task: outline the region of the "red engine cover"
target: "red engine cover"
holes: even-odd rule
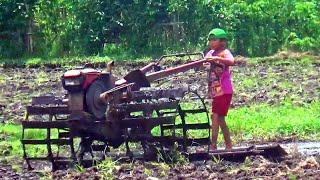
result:
[[[88,88],[92,82],[96,80],[101,74],[101,72],[91,68],[88,68],[84,69],[74,70],[70,70],[66,72],[65,72],[63,76],[65,80],[66,79],[79,78],[79,77],[84,76],[84,81],[82,87],[84,90]]]
[[[83,84],[83,89],[87,89],[91,84],[94,81],[101,75],[101,72],[93,69],[84,69],[80,72],[85,76],[85,80]]]

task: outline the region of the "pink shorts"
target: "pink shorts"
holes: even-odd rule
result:
[[[233,94],[226,94],[216,97],[213,98],[212,107],[212,112],[222,116],[226,116],[228,112],[231,102],[232,96],[232,95]]]

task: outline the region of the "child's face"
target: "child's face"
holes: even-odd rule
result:
[[[216,50],[222,48],[220,47],[224,47],[225,43],[224,40],[218,39],[212,39],[209,41],[209,45],[211,49]]]

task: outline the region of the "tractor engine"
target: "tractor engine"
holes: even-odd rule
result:
[[[107,72],[103,72],[90,68],[84,68],[82,69],[70,70],[64,73],[62,77],[62,83],[63,87],[68,93],[68,106],[70,112],[80,111],[84,111],[89,113],[93,115],[97,119],[104,119],[105,117],[106,104],[102,102],[99,98],[100,94],[114,87],[114,82],[112,81],[111,74]]]

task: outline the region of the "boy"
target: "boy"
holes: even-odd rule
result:
[[[212,121],[212,132],[211,149],[216,151],[217,147],[217,142],[219,127],[221,128],[225,141],[226,149],[232,149],[232,144],[230,136],[229,130],[225,121],[225,116],[227,115],[230,105],[232,97],[233,92],[233,88],[231,80],[231,73],[229,67],[230,66],[234,65],[234,58],[230,51],[227,48],[227,34],[223,29],[215,28],[210,31],[208,35],[209,46],[211,50],[204,57],[209,61],[203,65],[210,70],[210,76],[208,84],[209,90],[209,96],[213,99],[212,104],[212,113],[211,117]]]

